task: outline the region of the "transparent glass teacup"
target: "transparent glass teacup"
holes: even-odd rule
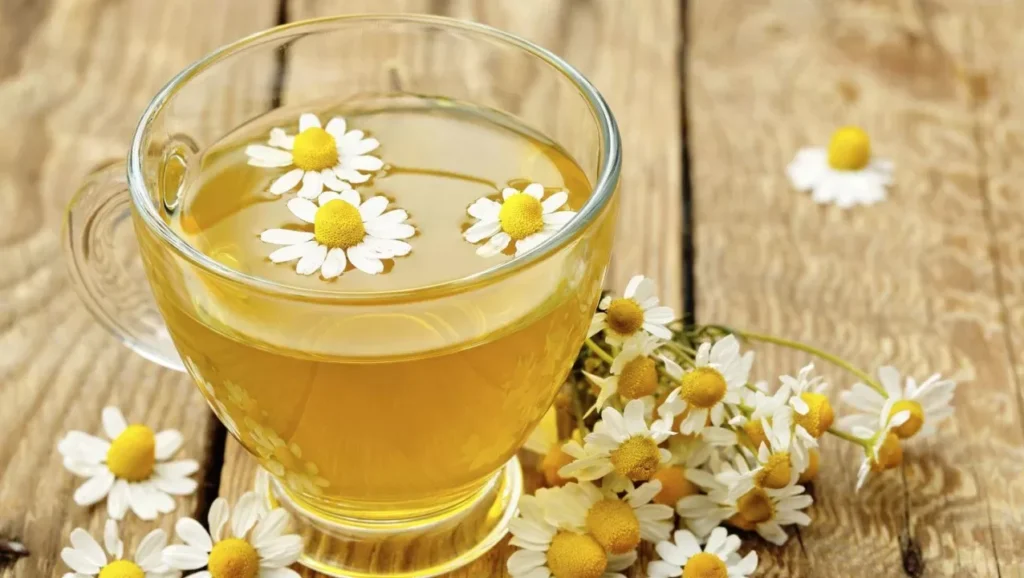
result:
[[[307,542],[302,564],[336,576],[432,576],[466,564],[500,540],[515,509],[523,479],[514,455],[551,403],[583,341],[610,255],[620,160],[619,138],[613,117],[595,88],[567,63],[535,45],[487,26],[428,16],[354,16],[302,22],[260,33],[218,50],[180,73],[154,98],[140,121],[126,161],[96,170],[69,205],[66,238],[73,276],[86,303],[104,324],[145,358],[191,374],[220,420],[274,478],[267,499],[290,510]],[[299,111],[315,102],[404,99],[412,95],[505,113],[559,145],[583,170],[594,189],[574,220],[533,251],[471,276],[419,289],[355,293],[287,286],[249,275],[200,252],[175,233],[166,220],[198,173],[201,152],[237,127],[269,113]],[[148,285],[137,265],[140,253]]]

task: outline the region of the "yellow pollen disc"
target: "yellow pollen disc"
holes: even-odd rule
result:
[[[617,499],[605,499],[592,505],[588,512],[586,519],[586,527],[589,533],[609,552],[613,554],[624,554],[636,548],[640,542],[640,525],[631,505]]]
[[[295,136],[293,151],[293,161],[295,166],[305,171],[319,171],[334,167],[339,161],[336,139],[321,127],[310,127]]]
[[[689,558],[683,569],[682,578],[728,578],[728,571],[726,565],[719,557],[712,553],[708,552],[700,552]]]
[[[807,414],[802,415],[794,412],[794,417],[796,424],[805,428],[809,434],[818,439],[831,427],[834,420],[834,412],[828,399],[825,395],[819,393],[807,392],[801,394],[801,398],[809,407]]]
[[[577,534],[569,532],[560,532],[553,538],[546,555],[548,568],[555,578],[599,578],[604,574],[608,561],[606,553],[600,544],[591,536],[584,534]]]
[[[759,448],[762,443],[767,444],[767,437],[765,433],[763,425],[760,419],[755,420],[751,419],[746,422],[743,426],[745,432],[751,440],[755,448]]]
[[[561,448],[564,442],[559,441],[544,457],[540,465],[540,469],[544,476],[547,487],[559,487],[565,485],[569,480],[560,476],[558,472],[561,468],[575,460],[573,457],[565,453]]]
[[[611,452],[610,459],[617,472],[633,481],[648,481],[656,473],[660,466],[660,453],[657,445],[651,438],[641,435],[637,435],[625,441],[616,449]]]
[[[658,375],[655,362],[647,356],[639,356],[625,364],[619,376],[617,393],[624,398],[630,400],[638,399],[653,394],[658,386]]]
[[[541,202],[530,195],[523,193],[517,193],[505,200],[499,212],[499,221],[503,231],[516,240],[521,240],[543,229],[543,208]]]
[[[844,171],[852,171],[861,170],[869,164],[871,152],[870,140],[866,132],[857,127],[843,127],[833,132],[828,148],[828,163],[831,168]]]
[[[641,329],[644,321],[644,311],[636,301],[630,298],[618,298],[611,302],[606,312],[606,321],[609,327],[616,333],[622,335],[632,335]]]
[[[685,477],[685,473],[682,467],[675,466],[671,466],[660,469],[651,479],[661,481],[662,486],[662,490],[654,497],[653,502],[659,504],[675,507],[680,499],[699,493],[699,488]]]
[[[366,232],[359,210],[348,202],[338,199],[334,199],[321,206],[314,215],[314,234],[317,242],[331,248],[348,248],[359,244],[366,237]]]
[[[259,573],[259,557],[257,551],[247,541],[236,538],[231,538],[220,542],[215,545],[209,556],[208,568],[213,578],[256,578]]]
[[[98,574],[98,578],[145,578],[145,572],[138,565],[133,562],[124,560],[117,560],[103,567]]]
[[[755,475],[755,484],[761,487],[772,489],[779,489],[788,485],[792,472],[790,456],[788,452],[780,452],[771,455],[760,471]]]
[[[755,487],[749,491],[737,500],[737,509],[739,514],[748,521],[754,524],[765,522],[772,519],[774,515],[774,509],[770,498],[765,490],[760,488]]]
[[[712,367],[704,366],[695,369],[683,375],[681,382],[681,397],[695,407],[703,409],[710,409],[724,398],[727,388],[727,384],[721,373]]]
[[[142,425],[130,425],[112,442],[107,454],[107,465],[111,472],[118,478],[133,482],[137,482],[149,479],[153,471],[155,463],[155,434],[149,427]]]
[[[924,414],[923,409],[918,402],[911,400],[903,400],[895,403],[892,408],[889,415],[890,418],[901,411],[907,411],[911,414],[908,420],[898,427],[891,429],[899,438],[904,439],[912,437],[920,430],[924,423]]]
[[[898,436],[891,431],[886,434],[886,437],[878,451],[876,458],[871,465],[873,471],[878,472],[897,467],[903,462],[903,450]]]
[[[798,482],[802,484],[808,483],[814,480],[819,472],[820,462],[820,453],[815,449],[811,449],[809,452],[809,457],[807,469],[799,476]]]

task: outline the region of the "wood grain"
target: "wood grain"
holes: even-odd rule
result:
[[[984,16],[973,16],[974,3],[885,1],[820,3],[796,0],[708,1],[690,3],[687,92],[697,258],[695,284],[698,322],[716,320],[815,343],[872,370],[887,363],[922,379],[935,370],[965,380],[956,396],[957,416],[934,439],[911,441],[903,470],[875,479],[857,496],[852,491],[858,455],[831,442],[815,494],[814,523],[782,549],[761,548],[765,576],[1015,576],[1021,574],[1022,443],[1018,354],[1011,333],[1019,333],[1020,284],[1006,281],[1020,278],[1019,210],[1006,220],[998,241],[991,232],[994,215],[1013,214],[1011,196],[1002,192],[1002,210],[996,209],[992,174],[1009,175],[1009,162],[994,163],[992,149],[1002,146],[987,133],[1001,120],[991,103],[989,125],[980,127],[976,101],[985,77],[968,75],[971,52],[986,45],[990,65],[1003,61],[1002,80],[1021,76],[989,38],[995,21],[1020,11],[1017,5],[993,3]],[[789,186],[783,169],[800,146],[826,143],[832,129],[845,124],[862,125],[872,136],[876,153],[896,161],[896,183],[888,203],[846,211],[818,206]],[[761,349],[759,371],[765,377],[795,371],[806,359],[774,349]],[[1004,42],[1019,46],[1014,23],[1003,22]],[[829,370],[835,389],[850,387],[852,378]],[[987,89],[1005,91],[1006,103],[1015,101],[1009,84]]]
[[[87,172],[101,162],[124,156],[139,114],[161,85],[187,64],[220,44],[273,24],[277,3],[261,0],[241,4],[194,1],[156,3],[67,0],[0,1],[0,121],[6,137],[0,143],[0,212],[6,219],[0,230],[0,377],[0,511],[0,538],[20,541],[31,554],[0,570],[0,577],[61,576],[66,570],[58,555],[74,526],[99,532],[107,515],[104,507],[85,509],[75,506],[70,496],[81,481],[64,470],[54,445],[71,428],[99,434],[101,408],[111,403],[120,407],[129,419],[158,428],[177,428],[188,440],[179,455],[207,462],[211,416],[196,389],[183,375],[165,371],[131,353],[92,319],[69,285],[58,236],[65,204]],[[125,539],[131,547],[155,525],[130,516],[122,526]],[[178,500],[178,513],[192,515],[201,495]],[[159,523],[169,530],[175,519],[167,515]]]

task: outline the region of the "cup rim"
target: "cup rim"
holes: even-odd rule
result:
[[[321,17],[284,24],[258,32],[222,46],[189,65],[171,79],[153,98],[143,113],[133,136],[127,159],[129,188],[132,201],[143,224],[189,263],[228,281],[266,293],[328,302],[389,301],[417,300],[461,292],[508,276],[543,260],[566,245],[602,214],[617,188],[621,167],[621,141],[616,121],[604,98],[590,81],[574,67],[547,49],[515,35],[485,24],[441,16],[418,14],[359,14]],[[254,46],[316,27],[338,23],[378,22],[382,21],[436,25],[477,34],[505,43],[541,59],[568,78],[585,98],[599,125],[601,142],[600,169],[591,194],[574,219],[545,241],[521,256],[466,276],[420,287],[378,291],[341,291],[297,287],[253,276],[233,269],[207,256],[176,234],[159,215],[146,187],[142,166],[144,141],[150,127],[168,102],[189,80],[221,61]]]

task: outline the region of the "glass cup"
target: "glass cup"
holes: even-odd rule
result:
[[[100,321],[142,357],[192,375],[215,414],[272,477],[266,500],[289,510],[306,544],[301,564],[334,576],[433,576],[465,565],[504,537],[522,488],[522,473],[514,455],[550,405],[583,341],[610,256],[621,147],[614,118],[593,85],[559,57],[522,39],[482,25],[437,17],[371,15],[320,19],[281,26],[228,45],[186,68],[161,90],[142,115],[125,164],[114,163],[93,172],[68,206],[65,238],[73,279],[83,299]],[[166,222],[200,172],[202,152],[241,125],[268,114],[296,114],[317,103],[400,102],[414,95],[500,112],[554,141],[573,157],[594,187],[575,219],[535,250],[472,276],[414,290],[350,293],[287,286],[248,275],[238,264],[201,253],[176,234]]]

